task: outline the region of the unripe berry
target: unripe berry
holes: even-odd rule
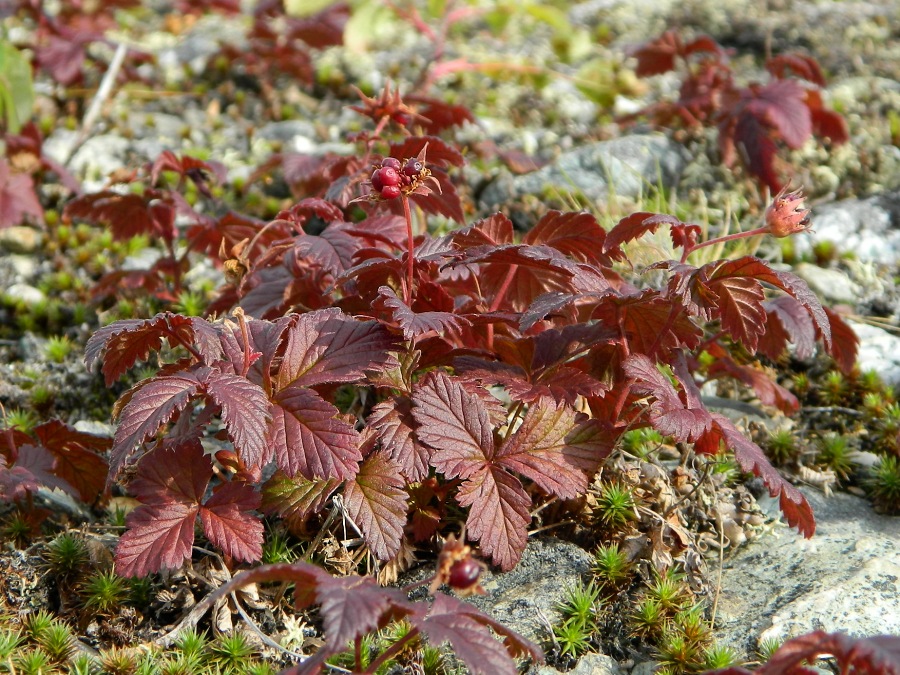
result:
[[[382,199],[393,199],[399,197],[401,193],[400,187],[396,185],[385,185],[380,192]]]
[[[399,172],[401,167],[401,163],[398,159],[391,157],[387,157],[382,160],[381,167],[389,167],[394,169]]]
[[[450,587],[456,590],[467,590],[473,587],[478,581],[482,572],[482,566],[472,558],[468,557],[454,563],[450,568],[447,582]]]
[[[403,169],[403,173],[407,176],[413,177],[419,175],[423,168],[423,164],[418,159],[414,158],[410,158],[406,163]]]
[[[808,231],[810,227],[809,210],[805,208],[802,188],[789,192],[786,186],[779,191],[765,212],[765,223],[769,233],[776,237],[784,237],[801,232]]]
[[[392,186],[398,186],[400,183],[400,175],[394,168],[388,167],[382,167],[379,171],[379,176],[383,187]]]

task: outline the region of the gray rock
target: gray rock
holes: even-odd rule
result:
[[[510,179],[496,181],[485,188],[480,200],[487,206],[499,205],[511,197],[516,198],[527,194],[540,195],[548,188],[564,191],[578,191],[591,200],[606,201],[611,193],[619,196],[635,198],[660,185],[667,187],[673,186],[686,163],[685,148],[660,135],[633,135],[587,145],[562,155],[551,164],[537,171]]]
[[[590,653],[583,656],[572,670],[566,671],[569,675],[617,675],[621,672],[617,662],[608,656],[601,654]],[[561,672],[555,668],[548,666],[543,666],[534,671],[538,675],[555,675]]]
[[[16,283],[27,283],[33,280],[38,270],[38,264],[35,256],[19,254],[0,255],[0,288],[5,288]]]
[[[6,297],[14,303],[21,302],[27,305],[35,305],[47,300],[46,295],[39,289],[24,283],[16,283],[6,288],[5,293]]]
[[[510,572],[499,574],[486,573],[481,584],[487,592],[487,596],[473,596],[467,599],[499,621],[533,641],[539,643],[548,637],[545,620],[552,624],[561,621],[561,616],[555,607],[563,600],[565,589],[579,583],[590,568],[591,558],[589,553],[576,545],[555,539],[530,540],[519,564]]]
[[[885,383],[893,386],[900,385],[900,337],[875,326],[867,324],[849,321],[849,324],[860,339],[858,358],[858,363],[861,370],[873,370],[877,372]]]
[[[802,488],[816,515],[817,531],[813,539],[805,540],[792,531],[774,532],[752,540],[725,563],[716,621],[717,636],[743,656],[750,656],[763,638],[789,638],[816,630],[841,631],[860,636],[900,632],[900,524],[900,519],[876,515],[866,501],[845,493],[838,493],[826,499],[818,491]],[[767,509],[778,510],[775,500],[760,501]]]
[[[861,288],[851,279],[849,275],[841,270],[824,268],[808,263],[799,263],[793,268],[793,272],[803,279],[817,295],[830,303],[841,303],[854,304],[859,300],[861,293]]]
[[[0,248],[12,253],[23,254],[35,253],[42,244],[43,240],[42,234],[33,228],[22,226],[13,226],[4,229],[0,229]]]
[[[808,235],[796,237],[794,241],[796,252],[801,255],[809,253],[817,242],[826,241],[833,243],[838,252],[852,252],[861,260],[890,264],[896,263],[900,257],[900,194],[885,194],[863,199],[849,199],[820,206],[813,209],[811,216],[812,230]]]
[[[69,163],[69,168],[77,175],[85,176],[89,180],[105,179],[112,172],[125,166],[127,161],[127,155],[131,144],[128,139],[114,134],[102,134],[88,139],[79,147],[75,151]]]

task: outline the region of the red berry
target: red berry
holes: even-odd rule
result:
[[[389,167],[394,169],[399,172],[401,167],[401,162],[397,159],[392,157],[388,157],[383,159],[381,163],[382,167]]]
[[[411,177],[416,176],[421,172],[423,168],[423,164],[418,160],[414,158],[410,158],[406,163],[402,170],[404,174]]]
[[[380,169],[374,171],[370,179],[373,190],[379,192],[383,189],[384,185],[380,173]]]
[[[399,197],[401,193],[400,187],[396,185],[385,185],[381,191],[381,197],[384,199],[393,199]]]
[[[470,588],[475,585],[478,581],[482,572],[482,567],[473,559],[467,557],[454,563],[450,568],[447,582],[450,587],[459,590],[465,590]]]
[[[398,186],[400,183],[400,175],[394,168],[388,167],[383,167],[378,170],[379,176],[383,187],[390,186]]]

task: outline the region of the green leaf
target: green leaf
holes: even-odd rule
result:
[[[28,61],[20,51],[10,43],[5,41],[0,44],[0,117],[5,118],[8,130],[12,133],[18,133],[21,127],[32,115],[34,100],[34,94],[31,75],[31,67]]]

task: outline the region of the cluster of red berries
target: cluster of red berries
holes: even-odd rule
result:
[[[415,158],[408,159],[405,164],[401,164],[400,160],[389,156],[383,160],[380,167],[375,170],[370,179],[373,190],[379,194],[382,199],[393,199],[400,196],[404,188],[409,188],[421,176],[424,166],[422,162]]]

